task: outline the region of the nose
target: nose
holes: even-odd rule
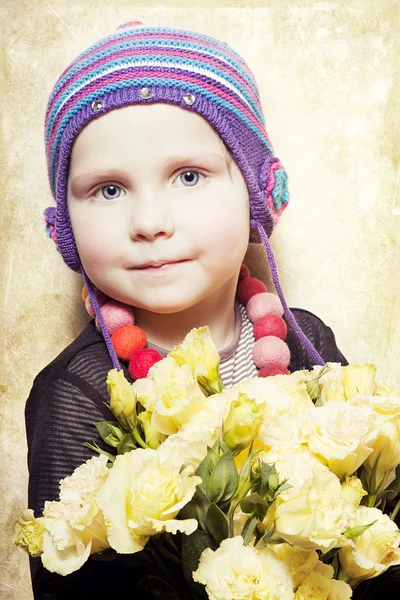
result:
[[[147,196],[140,198],[136,198],[131,209],[130,224],[130,235],[131,239],[139,241],[151,241],[161,237],[168,237],[172,236],[175,230],[174,221],[170,208],[166,202]]]

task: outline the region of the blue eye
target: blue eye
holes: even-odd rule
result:
[[[185,177],[187,183],[186,187],[193,187],[198,183],[199,179],[199,176],[204,177],[202,174],[194,170],[188,170],[179,174],[178,178]]]
[[[96,198],[110,200],[117,199],[122,196],[120,194],[125,195],[125,191],[119,186],[110,184],[102,187],[96,191],[94,195]],[[102,198],[98,198],[97,193],[101,192],[102,194]]]

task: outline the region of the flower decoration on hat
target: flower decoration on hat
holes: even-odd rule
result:
[[[57,245],[56,231],[55,230],[56,211],[55,207],[48,207],[43,214],[44,215],[45,229],[47,236]]]
[[[266,160],[261,170],[261,184],[264,191],[264,196],[266,204],[271,213],[275,226],[278,221],[282,213],[289,203],[288,176],[286,171],[279,159],[273,157]]]

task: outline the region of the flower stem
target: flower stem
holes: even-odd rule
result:
[[[395,507],[391,513],[390,516],[390,518],[394,521],[400,509],[400,499],[399,499]]]

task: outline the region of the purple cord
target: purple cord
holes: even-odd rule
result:
[[[306,336],[297,323],[293,315],[288,306],[281,287],[279,279],[278,272],[273,252],[267,236],[262,226],[258,221],[252,220],[250,225],[257,228],[265,247],[273,281],[278,295],[281,301],[287,320],[295,333],[306,349],[309,355],[313,360],[315,365],[324,365],[325,362]]]
[[[109,334],[105,325],[103,317],[98,303],[97,298],[93,290],[92,285],[85,271],[82,266],[81,271],[88,293],[90,299],[102,333],[105,342],[114,368],[120,371],[121,367],[110,338]]]

